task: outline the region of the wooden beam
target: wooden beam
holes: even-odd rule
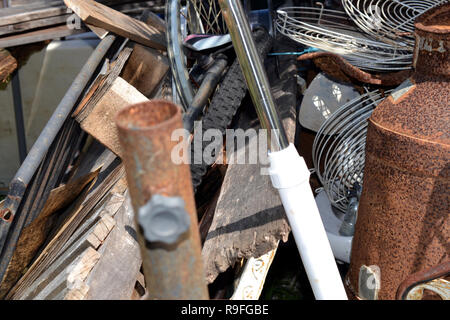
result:
[[[24,33],[15,35],[8,36],[0,38],[0,47],[4,48],[21,45],[43,41],[64,37],[75,34],[80,33],[86,32],[85,28],[77,29],[70,29],[65,25],[39,30]]]
[[[148,101],[148,99],[136,89],[123,79],[119,77],[114,82],[111,87],[99,100],[92,111],[80,124],[82,129],[88,133],[116,154],[120,156],[123,156],[115,122],[115,117],[118,112],[124,108],[132,104]]]
[[[107,30],[147,46],[161,50],[166,50],[166,42],[165,35],[155,27],[146,25],[144,22],[134,19],[106,6],[90,0],[64,0],[65,4],[75,12],[84,22]]]
[[[43,3],[27,4],[27,5],[4,8],[0,11],[0,26],[4,26],[33,20],[40,19],[62,15],[67,13],[67,8],[62,1],[53,1],[49,3]]]
[[[22,22],[8,25],[4,26],[0,26],[0,37],[8,34],[24,32],[29,30],[61,24],[66,22],[70,14],[65,14],[67,15],[62,15],[53,17],[49,17],[44,19],[40,19]]]

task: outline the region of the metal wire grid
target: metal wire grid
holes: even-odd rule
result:
[[[429,9],[447,2],[449,0],[342,0],[343,6],[346,12],[360,29],[383,42],[392,44],[399,43],[412,51],[414,47],[414,22],[416,18]]]
[[[361,33],[357,28],[352,25],[352,22],[344,12],[320,8],[306,7],[286,7],[277,10],[276,26],[278,31],[288,37],[305,45],[310,46],[326,51],[335,53],[343,56],[352,64],[365,70],[372,71],[389,71],[410,69],[412,61],[412,52],[406,48],[398,45],[387,44],[371,38]]]
[[[333,206],[341,211],[345,212],[348,205],[347,193],[357,181],[362,187],[364,166],[365,160],[365,148],[368,119],[377,105],[391,92],[387,90],[384,95],[380,91],[376,90],[365,94],[347,103],[334,112],[322,125],[317,134],[313,144],[312,153],[313,163],[317,174]]]
[[[193,10],[189,10],[189,15],[188,21],[191,21],[191,25],[195,21],[202,21],[198,26],[202,29],[193,31],[206,34],[226,34],[228,31],[226,24],[222,16],[222,12],[217,0],[189,0],[189,4]]]

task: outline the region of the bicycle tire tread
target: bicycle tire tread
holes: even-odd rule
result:
[[[207,129],[219,129],[223,135],[235,116],[247,92],[247,85],[239,64],[238,59],[234,60],[218,89],[214,95],[209,107],[205,113],[202,120],[202,137]],[[264,59],[272,46],[272,39],[265,29],[256,29],[253,33],[259,55]],[[194,190],[201,184],[203,177],[206,173],[210,164],[204,162],[203,156],[202,163],[196,164],[192,162],[191,167],[191,173]],[[211,142],[207,141],[202,141],[202,155],[204,149]],[[191,147],[191,160],[194,161],[195,157],[195,149]],[[218,156],[213,155],[214,159]]]

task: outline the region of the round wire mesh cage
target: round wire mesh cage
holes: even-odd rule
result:
[[[282,34],[304,45],[341,55],[345,58],[352,64],[364,70],[383,72],[410,69],[412,62],[412,51],[407,47],[401,44],[391,44],[382,42],[363,33],[356,27],[346,13],[341,11],[331,10],[320,7],[285,7],[277,10],[276,29]]]
[[[349,190],[353,188],[356,183],[362,186],[365,157],[365,148],[368,119],[377,105],[388,95],[390,91],[383,92],[376,90],[365,94],[347,103],[334,112],[322,125],[317,133],[316,137],[313,144],[312,153],[313,162],[315,170],[332,205],[332,206],[345,213],[349,202],[347,197]]]
[[[399,44],[413,50],[414,46],[414,22],[416,18],[426,11],[434,7],[448,2],[450,0],[342,0],[343,7],[347,13],[360,29],[378,39],[386,43]]]

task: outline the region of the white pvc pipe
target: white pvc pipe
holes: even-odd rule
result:
[[[320,216],[309,182],[310,173],[303,158],[298,153],[294,145],[290,144],[288,148],[275,152],[269,153],[270,166],[269,170],[273,186],[278,189],[291,228],[305,269],[316,299],[321,300],[346,300],[347,296]]]

